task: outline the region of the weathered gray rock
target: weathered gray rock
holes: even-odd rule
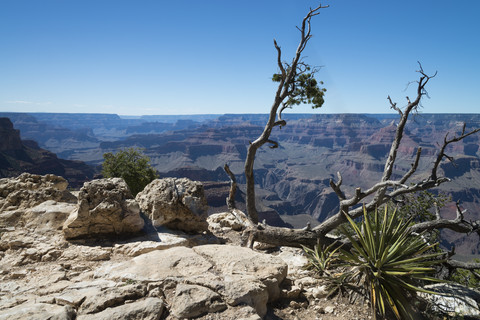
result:
[[[23,216],[26,209],[31,208],[48,200],[67,202],[75,202],[77,199],[66,190],[68,183],[64,178],[50,174],[42,176],[26,173],[24,173],[16,178],[6,178],[0,179],[0,226],[23,226],[27,221]]]
[[[21,228],[15,228],[12,230],[3,232],[0,241],[0,253],[3,254],[2,260],[0,264],[0,269],[5,266],[7,268],[15,266],[25,265],[38,262],[56,261],[62,254],[64,249],[67,244],[59,232],[39,233]]]
[[[480,292],[458,284],[437,283],[439,284],[428,285],[424,288],[439,293],[443,295],[436,295],[421,293],[420,294],[423,298],[430,302],[434,309],[435,310],[459,317],[467,317],[480,318],[480,309],[479,305],[480,299]]]
[[[228,306],[221,299],[220,295],[210,289],[203,286],[179,283],[176,287],[172,294],[167,294],[166,299],[170,306],[170,310],[172,314],[179,318],[194,318],[206,313],[216,312],[225,310]]]
[[[146,286],[141,284],[135,285],[129,285],[102,290],[100,294],[90,294],[86,296],[85,300],[81,305],[79,311],[80,314],[88,314],[97,313],[106,309],[106,308],[118,306],[124,304],[126,300],[134,300],[142,298],[146,295]]]
[[[166,294],[168,304],[175,307],[173,312],[179,317],[188,317],[197,316],[215,310],[222,311],[225,305],[233,307],[243,305],[251,306],[259,316],[263,317],[266,313],[266,305],[268,301],[273,301],[280,296],[279,284],[285,279],[287,272],[287,266],[282,260],[267,254],[258,253],[247,248],[223,245],[204,245],[191,248],[178,247],[160,251],[153,251],[136,257],[131,260],[98,268],[95,272],[95,277],[117,281],[128,281],[150,283],[163,283]],[[188,283],[191,287],[179,286]],[[183,299],[191,301],[191,305]]]
[[[156,298],[148,298],[111,308],[108,308],[98,313],[93,314],[81,315],[77,316],[77,320],[95,320],[99,319],[106,320],[158,320],[161,318],[165,305],[162,299]]]
[[[215,314],[216,318],[213,319],[232,320],[261,320],[262,318],[257,313],[255,309],[247,305],[239,305],[241,306],[234,307],[230,307],[226,310],[223,312]]]
[[[70,246],[63,251],[61,256],[59,260],[64,261],[80,260],[83,261],[99,261],[110,260],[112,252],[112,247],[90,246],[83,246],[79,245],[77,246]]]
[[[163,226],[188,232],[199,232],[208,230],[208,226],[206,219],[208,209],[206,199],[204,195],[203,185],[199,182],[192,181],[186,178],[179,179],[173,178],[167,178],[153,180],[143,191],[137,194],[136,199],[142,209],[149,217],[155,227]]]
[[[75,319],[76,314],[74,310],[71,306],[61,306],[53,304],[41,303],[32,303],[30,304],[22,304],[9,309],[0,311],[0,320],[22,320],[26,319],[33,320],[42,320],[46,319],[57,320],[68,320]]]
[[[95,277],[100,278],[124,281],[147,282],[154,282],[161,281],[170,277],[187,277],[193,275],[203,274],[214,266],[204,258],[194,252],[192,249],[184,247],[176,247],[160,251],[154,251],[138,256],[127,261],[102,267],[95,271]]]
[[[224,286],[220,291],[225,298],[224,298],[228,304],[232,306],[247,305],[253,307],[256,313],[262,317],[267,313],[267,303],[270,297],[268,287],[256,277],[248,275],[228,275],[224,277]],[[270,299],[273,301],[276,299]]]
[[[220,213],[216,213],[208,216],[207,221],[209,225],[209,229],[212,231],[222,231],[233,230],[238,231],[242,230],[243,226],[235,217],[232,213],[228,212],[222,212]]]
[[[229,275],[241,274],[246,275],[251,275],[261,280],[273,278],[281,282],[285,279],[288,269],[287,265],[280,259],[267,254],[262,254],[245,247],[241,247],[224,245],[205,245],[192,248],[197,254],[207,258],[210,261],[215,261],[216,267],[221,273]]]
[[[81,189],[78,196],[78,209],[74,210],[65,222],[63,228],[64,235],[66,239],[70,239],[105,234],[112,234],[116,235],[125,234],[132,234],[140,231],[144,226],[144,221],[140,214],[140,209],[137,202],[133,199],[130,191],[124,180],[120,178],[103,179],[95,180],[85,183]]]
[[[114,248],[114,252],[117,253],[132,257],[138,256],[142,254],[157,250],[163,250],[168,249],[174,247],[182,246],[186,246],[190,243],[187,239],[169,234],[158,234],[159,238],[158,241],[138,241],[130,242],[122,244],[116,244]]]
[[[283,260],[288,266],[288,276],[292,278],[298,278],[304,276],[309,273],[307,266],[309,262],[303,250],[299,248],[285,247],[280,247],[280,251],[277,257]]]
[[[61,230],[66,219],[76,208],[76,204],[72,203],[59,202],[52,200],[48,200],[32,208],[27,209],[23,217],[26,227],[37,232],[43,232],[53,230]]]

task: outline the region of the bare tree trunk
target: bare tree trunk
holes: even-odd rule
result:
[[[231,211],[235,209],[236,209],[235,197],[237,188],[237,184],[235,176],[228,166],[228,164],[225,164],[224,167],[225,172],[229,175],[231,183],[231,185],[228,198],[226,200],[227,205],[229,210]]]
[[[248,215],[250,219],[254,224],[258,223],[258,213],[256,208],[255,197],[255,185],[253,168],[256,154],[258,147],[251,144],[248,149],[247,156],[245,164],[246,188],[246,208]]]
[[[311,27],[310,22],[312,17],[318,15],[320,9],[325,8],[320,5],[316,9],[311,9],[302,22],[302,26],[297,29],[300,31],[301,38],[294,57],[289,65],[282,61],[282,52],[274,39],[274,45],[277,51],[277,62],[281,75],[281,79],[278,85],[267,123],[261,135],[253,142],[249,146],[245,163],[246,189],[246,202],[247,214],[253,223],[258,223],[258,213],[256,208],[254,172],[253,174],[256,151],[266,143],[271,143],[270,148],[278,148],[278,142],[269,139],[274,126],[283,126],[287,124],[281,117],[282,111],[289,106],[284,103],[285,99],[292,95],[296,89],[295,85],[296,77],[310,70],[310,67],[301,62],[302,53],[311,37]]]

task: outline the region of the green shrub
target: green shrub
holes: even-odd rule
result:
[[[448,278],[448,280],[466,286],[470,288],[479,289],[480,287],[480,269],[470,270],[458,268],[452,272]],[[479,258],[472,261],[477,263],[480,262]]]
[[[133,195],[134,196],[144,189],[146,185],[158,177],[155,169],[151,167],[149,158],[142,153],[141,150],[133,148],[127,148],[117,152],[116,154],[110,153],[106,153],[103,155],[104,159],[104,163],[102,165],[102,173],[105,178],[118,177],[123,178],[129,187]]]

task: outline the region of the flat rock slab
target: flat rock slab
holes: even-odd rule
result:
[[[286,277],[288,268],[286,263],[280,259],[267,254],[259,253],[247,248],[224,245],[203,245],[191,248],[177,247],[159,251],[154,251],[140,255],[127,261],[98,268],[95,272],[95,277],[120,281],[140,283],[159,283],[163,284],[168,305],[173,306],[171,312],[178,317],[186,317],[199,316],[205,313],[224,310],[227,306],[246,305],[252,307],[259,316],[263,317],[266,313],[266,303],[278,297],[279,285]],[[185,297],[191,297],[191,303],[185,303]]]
[[[108,308],[98,313],[94,314],[81,315],[77,317],[77,320],[98,320],[96,319],[109,320],[127,319],[136,320],[158,320],[161,318],[165,305],[162,299],[156,298],[146,298],[146,299],[137,301],[112,308]]]
[[[31,304],[23,304],[9,309],[1,312],[0,316],[0,320],[24,320],[22,319],[37,320],[51,319],[60,320],[71,320],[75,319],[76,314],[74,310],[71,306],[61,306],[53,304],[41,303],[33,303]]]
[[[189,240],[183,237],[178,236],[174,234],[162,233],[158,233],[158,237],[155,241],[151,240],[145,240],[133,241],[128,243],[120,244],[116,244],[114,248],[114,252],[132,257],[135,257],[152,251],[159,250],[163,250],[168,249],[173,247],[188,246],[190,242]]]
[[[192,248],[193,251],[213,262],[216,266],[217,270],[224,274],[231,275],[237,274],[244,275],[252,275],[261,280],[269,278],[274,278],[281,282],[286,277],[288,268],[286,263],[279,259],[270,255],[257,252],[245,247],[230,246],[224,245],[205,245]]]
[[[125,281],[146,282],[158,282],[170,277],[185,277],[205,273],[214,266],[212,264],[189,248],[183,247],[176,247],[160,251],[153,251],[136,257],[128,261],[102,267],[95,271],[95,277],[106,279]]]

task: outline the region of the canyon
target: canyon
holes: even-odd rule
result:
[[[238,197],[240,208],[243,197],[242,190],[244,182],[243,167],[249,141],[256,139],[263,129],[267,116],[260,114],[236,114],[214,115],[125,117],[109,114],[46,114],[2,113],[0,117],[9,117],[24,140],[35,140],[40,148],[48,150],[69,161],[82,161],[99,172],[103,154],[130,147],[141,148],[162,177],[184,177],[204,182],[211,213],[225,210],[225,195],[228,190],[228,177],[223,171],[223,164],[228,163],[240,185]],[[385,160],[395,131],[398,118],[397,114],[285,114],[286,126],[273,132],[271,138],[280,143],[277,149],[262,148],[257,155],[255,169],[259,209],[268,223],[280,225],[284,222],[296,227],[303,227],[308,222],[314,224],[327,218],[338,210],[338,199],[329,186],[330,179],[336,179],[336,173],[341,172],[347,193],[354,192],[356,187],[367,188],[381,177]],[[417,177],[430,168],[435,158],[438,146],[449,132],[450,137],[461,132],[464,122],[468,129],[480,127],[480,114],[420,114],[413,115],[407,125],[394,174],[400,176],[409,170],[418,146],[423,149]],[[459,200],[466,211],[466,219],[479,220],[480,196],[480,136],[475,134],[455,144],[446,153],[454,158],[455,162],[443,161],[440,169],[451,181],[432,191],[452,197],[442,212],[443,217],[453,218],[455,201]],[[442,245],[447,248],[456,247],[457,254],[470,256],[479,252],[478,235],[460,236],[447,232],[442,232]]]

